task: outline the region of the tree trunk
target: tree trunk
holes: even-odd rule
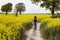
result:
[[[52,12],[52,16],[54,16],[54,4],[51,6],[53,7]]]
[[[21,10],[20,13],[21,15]]]
[[[16,13],[16,18],[18,14],[18,10]]]
[[[9,12],[6,12],[6,16],[8,13]]]
[[[52,10],[52,16],[54,16],[54,10]]]

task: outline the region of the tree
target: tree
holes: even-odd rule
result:
[[[12,9],[12,3],[7,3],[9,4],[6,4],[1,7],[1,11],[4,12],[6,12],[6,16],[7,15],[9,11],[10,13]]]
[[[24,12],[25,10],[25,4],[23,3],[18,3],[18,5],[17,3],[15,7],[16,13],[16,17],[19,11],[21,15],[21,12]]]
[[[44,7],[45,7],[45,8],[50,10],[52,14],[53,17],[55,11],[59,11],[60,9],[60,0],[32,0],[33,3],[41,3],[41,5],[39,6]],[[43,2],[41,2],[41,1],[42,1]]]

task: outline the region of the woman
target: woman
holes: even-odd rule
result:
[[[36,31],[37,27],[36,29],[37,25],[37,18],[38,17],[34,16],[34,28]]]

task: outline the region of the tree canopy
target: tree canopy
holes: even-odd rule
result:
[[[20,15],[22,11],[23,13],[26,9],[25,8],[25,4],[23,3],[19,3],[15,5],[15,9],[18,15],[18,12],[20,12]]]
[[[1,10],[2,12],[6,12],[6,16],[8,12],[11,12],[12,8],[12,3],[8,3],[4,5],[2,5]]]
[[[41,5],[39,6],[44,7],[45,7],[45,8],[50,10],[53,16],[55,11],[59,11],[60,9],[60,0],[32,0],[32,3],[39,3],[39,1]],[[42,2],[41,3],[41,1],[42,1]]]

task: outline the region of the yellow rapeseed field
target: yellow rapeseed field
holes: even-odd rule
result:
[[[45,40],[60,40],[60,18],[44,18],[46,19],[42,19],[41,22],[41,27],[40,27],[42,31],[42,35]]]
[[[28,23],[33,21],[34,16],[38,16],[36,17],[41,20],[42,19],[47,17],[48,18],[51,16],[44,14],[46,15],[40,14],[42,15],[38,14],[24,14],[18,15],[16,18],[15,14],[10,14],[6,15],[4,14],[0,14],[0,40],[17,40],[19,35],[20,35],[20,31],[19,30],[25,27],[24,26],[23,24],[26,23]]]
[[[49,19],[44,19],[40,22],[42,23],[43,22],[49,22],[46,24],[46,28],[54,27],[52,28],[59,26],[60,26],[60,18],[47,18]]]
[[[0,40],[18,40],[16,39],[19,35],[20,31],[18,31],[22,28],[24,28],[24,24],[23,26],[24,23],[28,23],[33,21],[34,16],[37,16],[38,21],[40,21],[40,23],[45,22],[45,21],[49,23],[47,25],[46,23],[46,28],[54,27],[59,26],[60,22],[60,18],[58,18],[52,19],[50,14],[24,14],[18,15],[16,18],[15,14],[10,14],[6,15],[4,14],[0,14]]]

